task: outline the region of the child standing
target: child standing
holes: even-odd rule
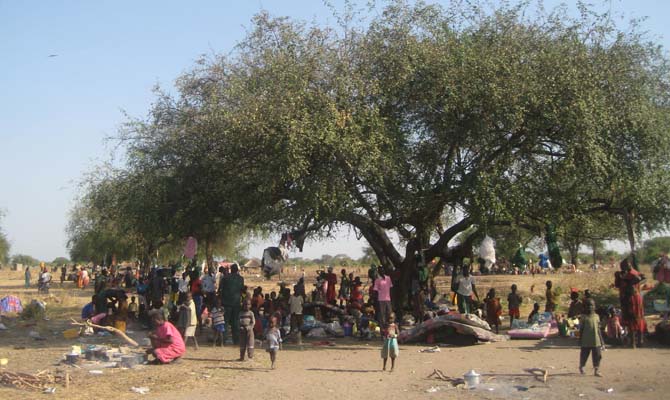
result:
[[[390,356],[391,359],[391,367],[390,372],[393,372],[395,364],[395,360],[399,354],[399,349],[397,341],[398,334],[399,334],[397,325],[395,323],[395,313],[392,312],[389,317],[388,321],[388,325],[386,335],[384,339],[383,346],[381,352],[381,356],[383,360],[383,370],[386,370],[387,361]]]
[[[215,305],[212,309],[210,313],[210,317],[212,322],[212,326],[214,333],[214,346],[220,340],[222,347],[224,343],[225,323],[225,313],[224,309],[221,304],[221,298],[217,297],[215,301]]]
[[[508,308],[510,319],[510,329],[512,328],[512,324],[514,319],[520,319],[520,306],[522,301],[521,297],[517,293],[517,285],[513,284],[511,287],[511,292],[508,296]]]
[[[191,293],[189,291],[186,295],[185,301],[179,306],[178,321],[178,327],[183,337],[194,336],[198,321],[197,314],[196,305]]]
[[[608,311],[608,318],[606,330],[608,344],[615,344],[619,345],[623,343],[622,337],[623,329],[620,319],[615,310],[612,306]]]
[[[139,309],[138,303],[136,303],[136,298],[137,297],[133,296],[131,298],[131,302],[128,306],[128,314],[132,321],[133,320],[137,320],[138,313]]]
[[[275,369],[276,356],[280,348],[280,344],[282,341],[281,337],[281,333],[277,326],[277,318],[273,317],[270,320],[270,327],[266,335],[266,339],[268,343],[267,351],[270,355],[271,365],[271,369]]]
[[[240,356],[239,361],[244,361],[245,351],[247,354],[249,360],[253,359],[254,343],[255,339],[253,330],[255,323],[255,318],[253,313],[250,309],[251,307],[251,302],[249,298],[243,302],[243,308],[239,315],[240,337]]]
[[[290,321],[291,333],[295,332],[299,344],[301,342],[300,331],[302,327],[303,323],[303,309],[304,299],[300,294],[297,289],[294,289],[294,295],[289,298]]]
[[[485,299],[486,311],[486,319],[491,327],[495,326],[495,330],[496,334],[499,333],[499,327],[501,323],[500,316],[502,313],[502,307],[500,303],[500,299],[496,297],[495,289],[491,288],[487,294]]]
[[[552,281],[548,280],[547,282],[546,280],[546,291],[545,293],[546,297],[545,312],[551,312],[551,313],[555,312],[556,308],[556,295],[554,291],[552,289]]]
[[[590,354],[592,354],[592,361],[594,369],[594,375],[598,377],[602,376],[599,372],[600,363],[602,356],[601,349],[603,345],[600,328],[600,321],[598,316],[595,312],[595,303],[592,299],[588,299],[585,303],[585,312],[580,319],[580,361],[579,370],[581,374],[584,374],[584,368]]]
[[[345,269],[341,269],[341,281],[338,296],[340,307],[344,306],[349,302],[350,298],[351,288],[353,277],[352,273],[348,275],[347,274]]]

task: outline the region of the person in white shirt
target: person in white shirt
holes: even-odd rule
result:
[[[298,332],[302,326],[303,322],[303,309],[304,299],[294,287],[294,292],[293,296],[290,296],[288,301],[290,310],[291,320],[291,332]]]
[[[458,301],[457,301],[459,312],[462,313],[468,314],[472,312],[472,296],[473,294],[479,299],[475,286],[474,279],[470,274],[470,270],[469,266],[463,266],[463,275],[458,278],[458,286],[457,293]]]
[[[47,268],[45,267],[43,271],[40,276],[40,280],[39,278],[40,283],[38,289],[47,293],[49,292],[49,286],[52,279],[51,274],[49,273]]]

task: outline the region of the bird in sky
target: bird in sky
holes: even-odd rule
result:
[[[59,55],[57,54],[50,54],[48,57],[51,58],[56,57]]]

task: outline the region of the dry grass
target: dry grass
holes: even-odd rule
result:
[[[230,361],[236,357],[237,350],[229,347],[213,350],[204,342],[204,348],[194,353],[189,345],[188,356],[180,366],[134,370],[105,369],[103,376],[94,377],[83,370],[70,369],[75,383],[68,392],[61,387],[52,398],[87,399],[94,395],[114,393],[116,398],[137,398],[130,391],[131,386],[151,386],[151,398],[162,397],[178,391],[188,393],[192,391],[217,387],[233,389],[239,382],[235,379],[242,374],[260,388],[265,379],[273,379],[267,371],[268,361],[262,354],[252,369]],[[36,288],[23,289],[23,272],[2,270],[0,274],[0,293],[17,295],[27,305],[33,298],[46,301],[48,320],[22,321],[15,319],[2,319],[11,330],[0,332],[0,358],[9,358],[8,371],[33,373],[46,369],[54,372],[61,367],[52,366],[74,344],[79,344],[80,340],[65,340],[61,333],[70,327],[69,317],[78,318],[82,306],[91,299],[92,289],[77,290],[70,281],[61,288],[59,283],[52,285],[51,295],[38,295]],[[569,287],[590,288],[599,299],[609,299],[614,292],[609,286],[613,281],[613,271],[588,272],[574,274],[557,273],[549,275],[523,276],[498,275],[476,277],[477,286],[482,297],[491,286],[496,289],[500,298],[506,299],[510,286],[516,282],[524,299],[522,312],[527,315],[534,301],[544,301],[544,282],[550,278],[561,292],[560,303],[561,310],[567,310]],[[328,361],[322,368],[329,368],[343,361],[349,369],[352,362],[361,362],[358,368],[367,369],[373,363],[377,367],[378,353],[375,345],[344,340],[334,349],[313,348],[319,353],[286,351],[282,355],[282,359],[292,359],[291,365],[284,365],[291,372],[284,376],[282,371],[277,372],[277,382],[303,380],[303,389],[307,381],[317,377],[308,369],[322,360]],[[510,349],[524,344],[503,343],[497,351],[501,370],[518,367],[514,361],[520,353]],[[451,350],[463,363],[473,357],[490,358],[491,345],[462,350]],[[262,286],[265,292],[278,290],[279,276],[268,282],[252,273],[244,275],[248,287]],[[343,379],[358,379],[364,390],[375,391],[379,384],[378,377],[361,373],[342,374]],[[411,350],[403,355],[403,365],[416,370],[435,366],[425,365],[425,356]],[[45,396],[12,389],[0,388],[0,398],[40,398]],[[84,344],[120,345],[120,341],[113,337],[81,338]],[[315,281],[317,267],[306,268],[306,283],[308,290]],[[295,273],[290,268],[281,278],[292,284],[301,274],[299,267]],[[436,280],[441,293],[449,293],[449,278],[441,276]],[[28,337],[29,330],[36,330],[48,340],[36,341]],[[131,324],[128,329],[136,331],[132,336],[138,341],[146,333]],[[403,388],[415,383],[408,374],[402,374]],[[352,271],[365,281],[367,268],[361,267]],[[302,397],[296,392],[286,391],[285,398]],[[555,357],[563,357],[560,349],[551,350]],[[453,363],[445,358],[445,369]],[[351,349],[350,353],[344,354],[343,349]],[[244,385],[244,390],[249,390],[248,385]],[[574,357],[569,355],[570,363]]]

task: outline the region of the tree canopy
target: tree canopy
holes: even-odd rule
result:
[[[624,32],[608,18],[580,4],[581,15],[573,19],[564,8],[530,14],[525,3],[490,9],[469,1],[448,7],[392,0],[379,15],[362,24],[345,17],[339,27],[321,27],[259,13],[245,39],[229,54],[201,59],[193,69],[177,79],[177,96],[159,92],[147,120],[130,121],[120,138],[128,155],[128,163],[115,174],[110,190],[121,197],[107,202],[118,212],[113,221],[128,220],[123,226],[155,244],[185,234],[208,235],[232,224],[293,232],[300,245],[306,235],[326,235],[346,225],[366,240],[383,265],[400,269],[400,302],[420,251],[427,260],[438,256],[456,263],[468,255],[480,233],[498,226],[522,227],[540,235],[551,224],[560,232],[579,216],[581,222],[609,215],[627,227],[632,248],[636,231],[657,229],[668,224],[668,126],[668,64],[660,48],[633,28]],[[448,246],[457,234],[474,227],[479,233],[453,247]]]
[[[646,263],[650,263],[654,261],[662,254],[666,254],[670,253],[670,237],[666,236],[663,236],[650,239],[645,241],[642,247],[642,255],[641,260]]]

